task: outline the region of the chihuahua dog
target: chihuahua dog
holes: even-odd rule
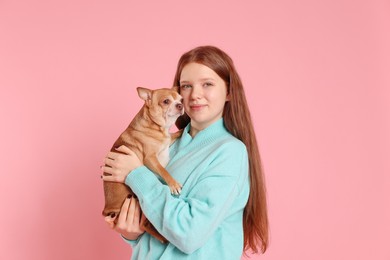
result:
[[[174,124],[177,118],[184,113],[182,102],[182,98],[178,92],[178,87],[151,90],[146,88],[138,87],[137,91],[140,98],[145,101],[144,105],[125,130],[119,137],[114,144],[111,151],[118,152],[114,149],[122,145],[126,146],[136,153],[141,162],[151,170],[162,177],[169,187],[172,194],[179,194],[181,190],[181,186],[164,168],[167,164],[169,160],[169,146],[173,140],[172,137],[176,138],[180,135],[177,133],[171,135],[169,132],[170,127]],[[124,201],[129,195],[136,196],[128,186],[122,183],[104,181],[104,185],[105,205],[102,214],[105,216],[117,217]],[[150,222],[146,220],[143,229],[158,239],[162,242],[166,242],[165,238],[157,232]],[[107,173],[102,173],[105,175],[111,175]]]

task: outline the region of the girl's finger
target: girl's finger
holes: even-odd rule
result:
[[[134,217],[134,224],[139,225],[141,217],[141,212],[139,204],[139,202],[136,198],[135,200],[135,204]]]
[[[130,200],[130,204],[128,209],[127,220],[127,224],[129,225],[133,225],[134,220],[135,204],[135,198],[132,197]]]
[[[101,170],[106,173],[112,174],[113,172],[113,168],[108,166],[103,166],[105,165],[101,166]]]
[[[118,225],[119,223],[123,224],[126,223],[128,212],[129,207],[130,203],[130,199],[128,198],[126,198],[121,208],[121,209],[118,219]]]
[[[101,175],[101,179],[104,181],[113,182],[115,182],[116,178],[111,175]]]
[[[114,149],[116,150],[123,153],[130,155],[134,153],[133,151],[126,146],[124,145],[122,145]]]
[[[106,157],[106,158],[114,160],[121,154],[114,152],[109,151],[111,152],[108,152],[107,156]]]
[[[113,166],[114,161],[115,160],[107,157],[105,159],[104,157],[103,163],[108,166]]]
[[[110,216],[106,216],[104,219],[105,221],[112,230],[115,226],[114,222],[115,218],[113,218]]]
[[[139,226],[140,226],[140,229],[144,231],[144,229],[143,228],[146,221],[146,219],[145,215],[141,212],[141,218]]]

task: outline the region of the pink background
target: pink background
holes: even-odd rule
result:
[[[250,259],[287,260],[345,260],[390,260],[390,195],[390,1],[349,1],[345,0],[317,1],[235,1],[115,1],[61,0],[21,1],[1,0],[0,5],[0,118],[1,170],[0,259],[129,259],[132,250],[115,233],[108,229],[100,216],[103,204],[99,165],[113,142],[141,106],[135,90],[137,86],[156,87],[171,86],[177,61],[182,53],[198,45],[209,44],[219,46],[231,55],[243,80],[260,144],[267,182],[271,236],[270,247],[266,254]]]

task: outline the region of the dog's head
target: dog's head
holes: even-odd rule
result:
[[[170,128],[175,122],[178,117],[184,113],[184,110],[182,102],[182,98],[178,91],[178,87],[164,88],[153,90],[141,87],[138,87],[137,89],[139,97],[145,101],[145,105],[144,108],[147,109],[147,113],[154,122],[160,126],[166,128]]]

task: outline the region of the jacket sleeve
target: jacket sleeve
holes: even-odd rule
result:
[[[246,148],[242,143],[232,142],[223,145],[219,148],[215,157],[204,170],[195,184],[189,192],[184,196],[174,196],[170,194],[169,187],[160,182],[153,172],[144,166],[142,166],[132,171],[126,178],[126,183],[133,191],[137,196],[144,214],[159,232],[181,251],[185,253],[189,254],[200,248],[215,231],[227,215],[229,210],[234,203],[246,203],[247,195],[244,202],[237,202],[238,196],[246,186],[249,190],[248,169],[248,158]]]
[[[134,240],[130,240],[126,238],[121,235],[120,235],[122,239],[132,247],[134,247],[138,242],[140,238],[140,236],[138,239]]]

